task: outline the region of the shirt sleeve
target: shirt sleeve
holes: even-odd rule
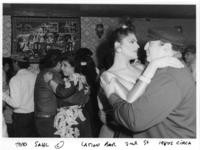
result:
[[[139,99],[134,102],[129,104],[117,96],[115,95],[111,96],[110,99],[112,105],[114,109],[114,114],[116,121],[131,130],[135,132],[145,130],[159,123],[163,120],[171,113],[173,109],[177,107],[181,100],[181,97],[180,90],[176,84],[175,80],[173,80],[173,78],[163,74],[159,76],[150,83],[145,92]]]
[[[83,90],[79,91],[78,91],[71,96],[67,98],[59,99],[60,104],[63,106],[78,105],[86,104],[89,100],[89,94],[85,94]]]
[[[12,78],[10,81],[9,85],[10,89],[10,97],[7,95],[5,95],[4,99],[8,104],[14,108],[18,108],[20,105],[20,90],[19,86],[20,88],[20,83],[16,78]]]

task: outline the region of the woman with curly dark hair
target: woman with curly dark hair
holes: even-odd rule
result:
[[[88,84],[90,88],[90,96],[89,101],[86,105],[86,107],[89,113],[91,122],[92,130],[93,137],[98,137],[99,132],[102,124],[99,118],[98,113],[99,108],[98,107],[97,96],[99,88],[99,81],[97,69],[94,61],[92,57],[93,54],[91,50],[87,48],[81,48],[75,53],[76,57],[75,57],[77,64],[77,69],[76,71],[83,74],[86,78]]]
[[[86,77],[81,72],[77,71],[80,70],[78,63],[73,54],[68,53],[64,55],[61,61],[61,69],[64,76],[63,80],[63,84],[61,83],[57,83],[56,81],[52,80],[54,75],[50,72],[49,72],[44,75],[44,79],[46,83],[48,83],[54,92],[59,98],[63,99],[65,100],[59,101],[59,108],[57,113],[54,119],[54,127],[56,128],[56,132],[54,134],[58,135],[61,137],[75,137],[73,138],[82,137],[92,137],[91,130],[89,115],[85,106],[88,103],[90,91],[90,88],[86,80]],[[73,88],[70,91],[69,88]],[[75,92],[70,92],[72,90]]]

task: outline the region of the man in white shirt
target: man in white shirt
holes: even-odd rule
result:
[[[36,75],[26,69],[29,67],[29,62],[21,57],[17,57],[13,58],[13,67],[16,72],[17,72],[15,76],[12,77],[9,84],[10,92],[10,96],[4,94],[4,98],[3,98],[8,104],[14,108],[13,119],[14,132],[15,137],[31,137],[35,136],[34,117],[34,88],[36,77]]]

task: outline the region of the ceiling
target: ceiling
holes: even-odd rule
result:
[[[3,15],[20,16],[38,16],[59,17],[74,16],[78,16],[105,17],[121,17],[128,16],[138,18],[144,18],[148,17],[153,18],[189,18],[193,19],[196,18],[196,5],[136,5],[108,4],[29,4],[17,4],[11,3],[13,4],[4,3],[3,6]]]

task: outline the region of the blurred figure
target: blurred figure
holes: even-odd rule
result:
[[[61,61],[60,63],[61,58],[61,54],[59,50],[50,50],[45,57],[40,63],[40,72],[37,77],[35,85],[34,93],[35,111],[35,118],[36,128],[38,133],[40,137],[56,137],[58,136],[54,135],[55,129],[53,126],[54,118],[57,112],[58,105],[57,102],[57,98],[48,83],[45,82],[43,76],[46,72],[51,72],[54,76],[53,80],[54,80],[59,83],[60,83],[62,79],[60,74],[61,68]]]
[[[4,101],[14,108],[13,117],[14,136],[17,137],[34,137],[35,135],[34,120],[34,86],[36,77],[37,76],[26,69],[30,66],[29,65],[28,60],[25,60],[23,56],[17,56],[12,58],[13,60],[13,69],[17,72],[15,76],[12,77],[9,84],[10,92],[10,96],[4,92],[3,99]]]
[[[9,58],[5,58],[4,56],[3,61],[3,71],[5,72],[6,76],[6,82],[9,83],[10,79],[14,76],[16,72],[13,70],[12,61],[12,59],[8,57]]]
[[[3,58],[3,92],[6,92],[9,96],[9,84],[8,86],[9,81],[12,76],[13,72],[11,64],[12,63],[12,59],[10,58]],[[13,108],[10,106],[5,102],[3,102],[3,108],[4,120],[7,126],[8,135],[9,137],[13,137],[14,136],[13,123],[12,116],[13,112]]]
[[[95,63],[92,57],[93,54],[91,50],[87,48],[81,48],[75,53],[76,57],[75,58],[77,62],[77,72],[81,73],[85,76],[90,88],[90,96],[89,101],[86,105],[86,107],[89,113],[92,128],[93,136],[94,137],[98,137],[99,132],[102,124],[99,118],[98,113],[97,92],[98,94],[99,85],[98,74]]]
[[[196,49],[195,45],[190,45],[187,47],[186,48],[184,52],[184,59],[186,63],[186,64],[192,73],[193,76],[195,81],[196,81]]]

